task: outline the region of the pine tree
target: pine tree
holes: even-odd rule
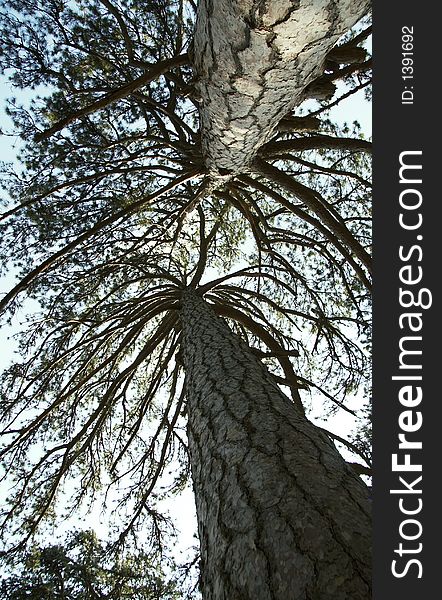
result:
[[[55,504],[69,511],[59,493],[67,479],[77,484],[71,507],[92,497],[101,486],[119,485],[126,516],[120,530],[120,542],[150,523],[152,544],[159,546],[167,524],[156,503],[165,493],[182,490],[191,469],[196,498],[202,557],[203,598],[369,598],[369,502],[365,486],[337,452],[328,435],[307,420],[301,393],[305,388],[317,388],[331,405],[346,409],[345,397],[365,380],[368,360],[365,350],[369,328],[369,142],[323,119],[330,101],[310,115],[296,115],[296,104],[344,77],[351,93],[368,85],[370,63],[359,45],[371,31],[368,26],[334,46],[339,37],[367,10],[364,2],[350,15],[335,15],[336,28],[308,60],[315,64],[290,102],[275,101],[275,113],[248,138],[249,151],[237,150],[241,127],[231,139],[232,156],[214,149],[227,138],[214,133],[220,107],[206,98],[224,82],[206,65],[203,29],[219,32],[220,14],[207,12],[209,4],[201,1],[193,43],[193,2],[126,3],[124,7],[105,0],[67,5],[32,1],[3,2],[2,27],[3,69],[12,69],[12,82],[20,88],[43,86],[43,96],[26,109],[13,102],[9,111],[25,143],[22,158],[26,170],[19,176],[5,169],[5,180],[14,202],[2,213],[2,259],[21,270],[22,278],[0,303],[1,311],[14,313],[25,295],[38,301],[40,308],[29,322],[21,342],[22,360],[4,373],[2,398],[4,475],[18,484],[3,512],[3,534],[10,545],[19,547],[36,533]],[[235,16],[251,41],[269,14],[264,10]],[[289,37],[293,35],[291,9],[280,23],[278,15],[266,35],[287,19]],[[247,99],[228,94],[238,108]],[[180,463],[171,480],[165,473]],[[229,115],[225,131],[235,123]]]

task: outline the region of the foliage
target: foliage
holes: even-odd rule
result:
[[[3,600],[50,600],[122,600],[126,599],[141,600],[177,600],[181,597],[175,579],[166,576],[159,564],[154,564],[144,553],[113,555],[109,545],[98,540],[93,531],[76,531],[68,535],[63,543],[45,546],[34,546],[20,555],[20,563],[15,559],[13,573],[3,578],[0,584],[0,592]]]

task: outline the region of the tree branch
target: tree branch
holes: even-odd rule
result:
[[[48,138],[68,125],[80,118],[88,115],[102,109],[116,101],[121,99],[129,95],[169,70],[187,64],[189,60],[187,53],[176,57],[161,61],[156,64],[144,74],[122,86],[110,92],[97,100],[62,119],[47,129],[35,135],[35,141],[38,142]]]

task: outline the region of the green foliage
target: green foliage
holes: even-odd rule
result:
[[[115,554],[109,544],[101,542],[92,531],[75,531],[69,535],[62,544],[43,546],[34,546],[20,556],[20,561],[16,555],[11,573],[0,581],[0,593],[3,600],[130,600],[179,600],[181,596],[175,579],[171,576],[166,576],[161,566],[141,552],[135,553],[122,552]]]

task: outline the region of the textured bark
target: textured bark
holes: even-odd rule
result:
[[[201,552],[202,588],[204,600],[369,600],[371,576],[370,549],[371,522],[367,488],[345,463],[329,439],[305,418],[279,389],[268,371],[250,350],[194,291],[183,293],[183,355],[186,373],[189,423],[188,430],[193,482],[195,491]]]
[[[215,175],[241,172],[252,160],[261,146],[266,142],[278,123],[289,111],[303,100],[305,88],[323,72],[326,55],[342,34],[349,30],[367,11],[370,5],[368,0],[199,0],[194,45],[194,64],[197,75],[196,89],[201,101],[202,146],[207,168]]]

